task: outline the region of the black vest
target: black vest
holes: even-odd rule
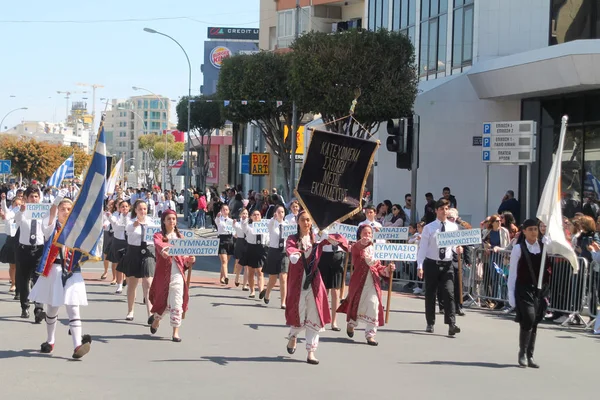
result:
[[[536,254],[533,254],[528,250],[526,242],[521,245],[521,255],[518,262],[516,283],[522,285],[533,285],[537,286],[538,282],[541,262],[544,245],[541,241],[537,241],[540,247],[540,253]],[[546,266],[543,278],[543,283],[547,284],[549,281],[551,270],[551,264],[546,257]],[[533,277],[527,262],[525,251],[529,254],[533,271]],[[535,277],[535,281],[531,280]]]

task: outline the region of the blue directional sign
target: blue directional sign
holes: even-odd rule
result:
[[[483,134],[490,134],[491,132],[491,124],[489,123],[484,123],[483,126]]]
[[[10,174],[11,172],[11,161],[9,160],[0,160],[0,174]]]
[[[482,142],[482,146],[485,147],[491,147],[491,137],[484,137]]]
[[[490,159],[490,151],[488,150],[484,150],[482,153],[482,161],[489,161]]]
[[[249,174],[250,172],[250,156],[248,155],[241,155],[241,174]]]

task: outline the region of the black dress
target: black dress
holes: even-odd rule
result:
[[[346,253],[341,251],[336,251],[334,252],[323,252],[319,261],[318,267],[322,277],[322,279],[326,289],[338,289],[341,287],[343,279],[344,257]]]

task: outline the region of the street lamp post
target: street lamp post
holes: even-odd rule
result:
[[[189,205],[188,206],[190,194],[188,189],[191,187],[191,177],[190,170],[191,172],[190,152],[191,138],[190,127],[191,123],[190,119],[191,115],[191,90],[192,72],[191,63],[188,54],[178,41],[170,36],[150,28],[144,28],[143,30],[148,33],[157,34],[167,37],[178,45],[184,53],[187,60],[189,69],[188,84],[188,98],[187,139],[186,152],[187,150],[186,162],[187,164],[185,182],[186,189],[184,193],[185,198],[184,203],[184,217],[188,217]]]
[[[17,108],[10,111],[6,114],[4,116],[0,122],[0,132],[2,129],[3,123],[6,117],[12,113],[17,111],[20,110],[26,110],[29,108],[25,107],[19,107],[21,108]]]

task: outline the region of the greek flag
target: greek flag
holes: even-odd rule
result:
[[[102,258],[102,250],[99,245],[103,234],[102,216],[106,182],[105,178],[107,166],[104,128],[101,124],[96,146],[83,184],[69,216],[56,241],[57,244],[80,252],[89,257],[90,260],[98,260]]]
[[[584,183],[584,190],[588,192],[592,192],[596,194],[596,199],[600,198],[600,180],[597,179],[594,175],[587,171],[585,176]]]
[[[63,179],[74,179],[74,155],[72,155],[66,159],[50,178],[46,184],[47,187],[52,187],[59,188],[62,183]]]

